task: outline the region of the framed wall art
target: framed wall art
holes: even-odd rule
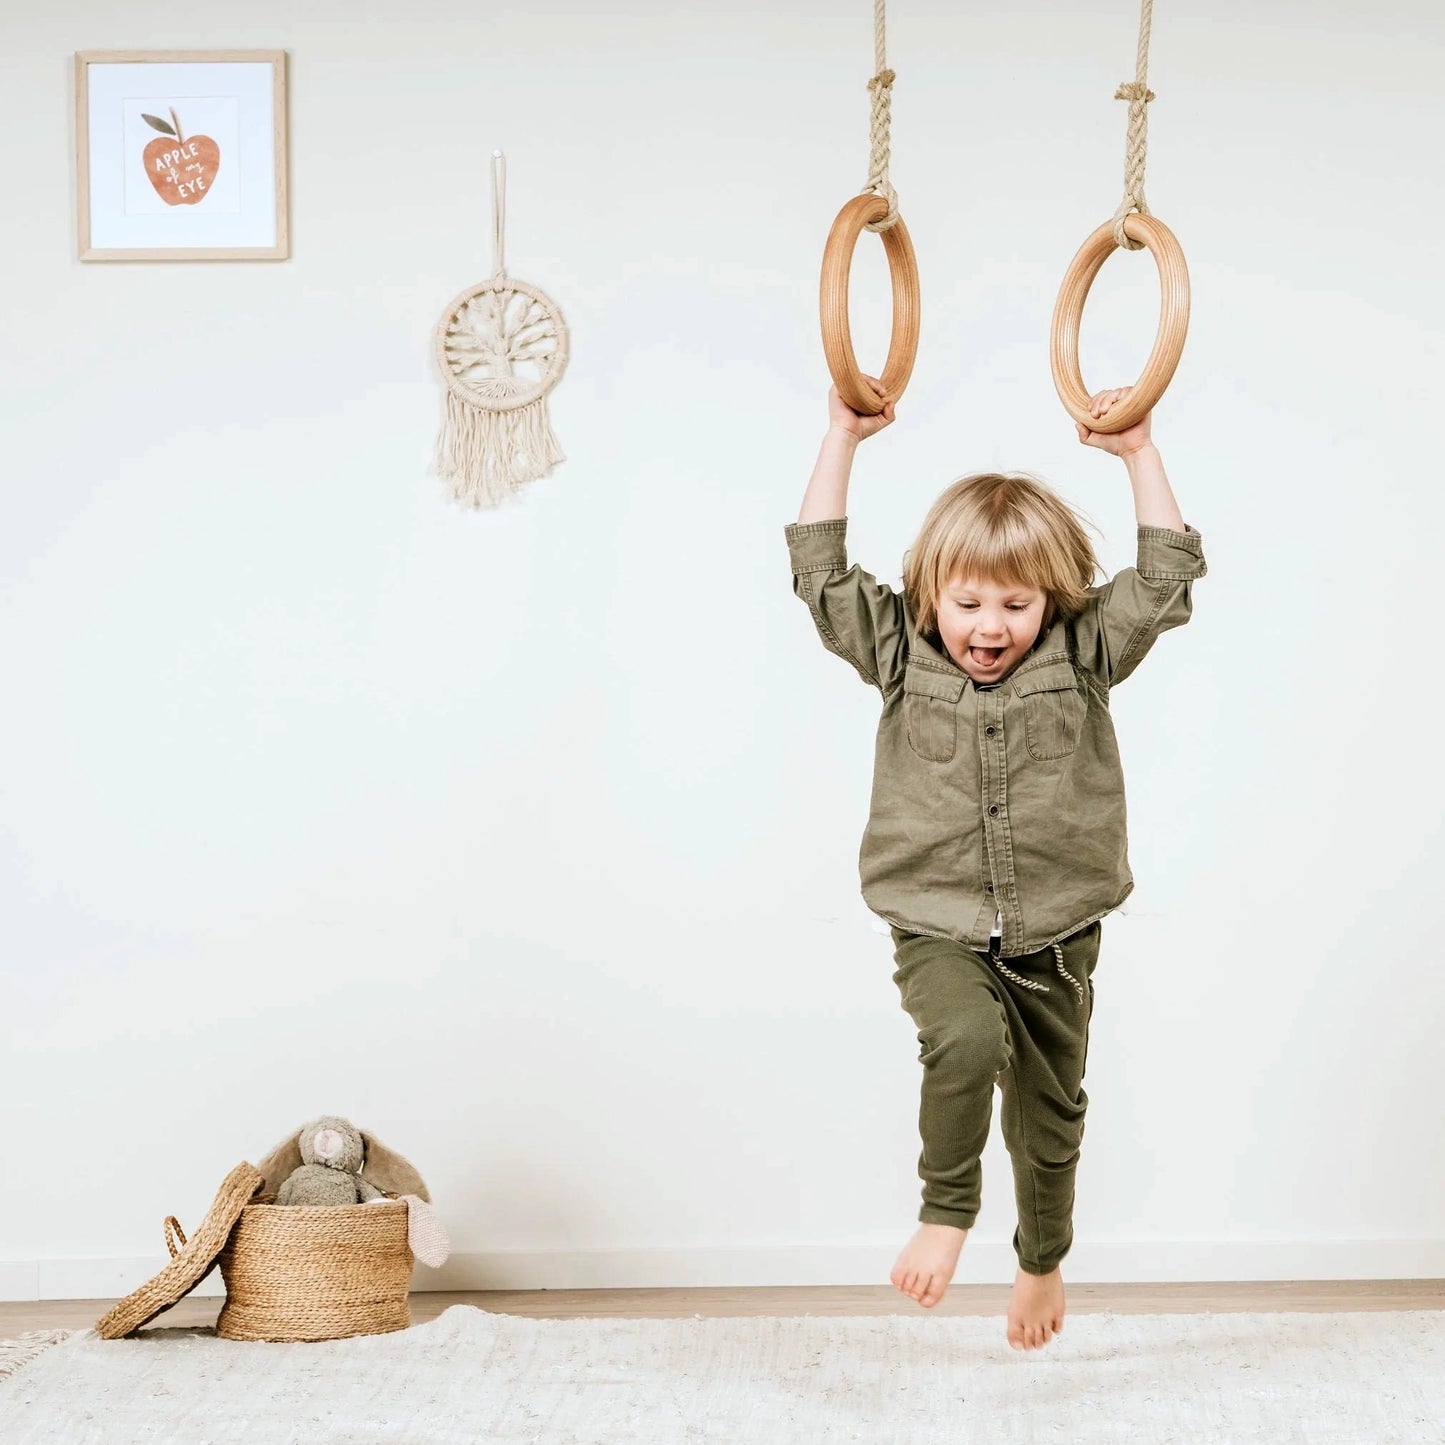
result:
[[[288,255],[285,51],[276,50],[90,51],[75,55],[78,248],[81,261],[285,259]]]

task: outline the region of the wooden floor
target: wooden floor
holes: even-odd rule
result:
[[[491,1312],[543,1318],[607,1317],[642,1318],[749,1316],[918,1314],[925,1312],[888,1285],[875,1286],[610,1289],[417,1293],[410,1297],[413,1323],[426,1322],[454,1304],[472,1305]],[[1066,1285],[1070,1313],[1183,1313],[1390,1310],[1445,1310],[1444,1280],[1406,1280]],[[90,1328],[115,1301],[0,1302],[0,1339],[33,1330]],[[951,1315],[1003,1315],[1010,1286],[955,1284],[932,1313]],[[156,1327],[192,1327],[213,1325],[222,1300],[213,1297],[185,1299],[155,1322]]]

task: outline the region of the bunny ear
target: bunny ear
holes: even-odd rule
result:
[[[430,1203],[430,1196],[420,1175],[406,1159],[382,1145],[371,1134],[361,1131],[365,1147],[365,1161],[362,1171],[362,1177],[384,1191],[396,1195],[413,1194]]]
[[[408,1207],[408,1242],[417,1260],[430,1267],[438,1268],[445,1263],[450,1253],[450,1242],[440,1219],[430,1204],[413,1195],[405,1197]]]
[[[263,1177],[263,1193],[274,1194],[280,1186],[303,1163],[299,1143],[301,1132],[305,1126],[301,1126],[256,1166]]]

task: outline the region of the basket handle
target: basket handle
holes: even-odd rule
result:
[[[168,1216],[164,1222],[164,1237],[172,1259],[178,1257],[180,1251],[187,1243],[187,1238],[175,1216]]]

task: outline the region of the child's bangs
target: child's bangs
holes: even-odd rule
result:
[[[936,596],[951,582],[973,579],[991,581],[997,585],[1052,590],[1058,588],[1057,563],[1043,539],[1023,525],[1021,517],[993,517],[983,526],[965,524],[955,529],[938,553],[933,588]]]
[[[1076,514],[1044,484],[1026,475],[983,473],[958,479],[935,501],[904,567],[905,593],[923,632],[936,631],[936,599],[950,583],[972,579],[1009,587],[1036,588],[1046,593],[1044,625],[1049,625],[1057,611],[1072,616],[1082,609],[1098,563]]]

